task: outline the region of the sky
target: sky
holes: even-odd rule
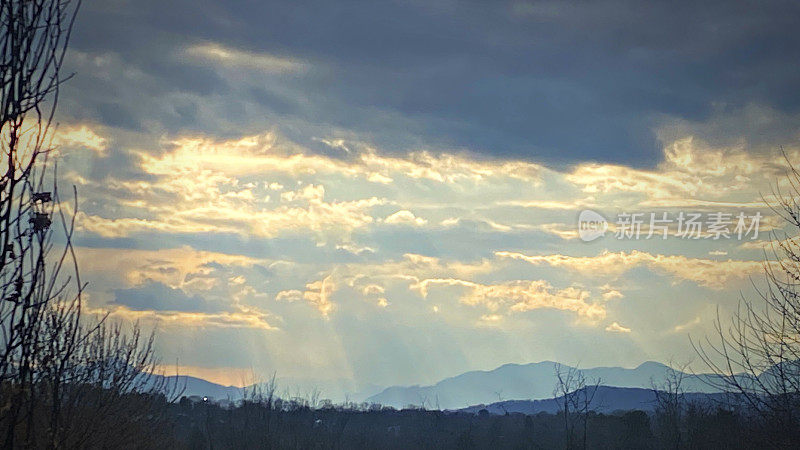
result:
[[[461,1],[301,2],[108,0],[83,2],[63,70],[76,75],[61,89],[57,135],[60,184],[76,185],[80,199],[75,240],[90,311],[156,328],[162,361],[179,364],[181,372],[229,385],[271,375],[354,391],[397,384],[426,384],[469,370],[487,370],[503,364],[552,360],[585,366],[635,366],[647,360],[688,362],[698,359],[690,343],[712,333],[717,310],[724,318],[742,297],[752,298],[763,272],[764,247],[783,227],[766,205],[776,186],[786,188],[784,150],[790,161],[800,161],[800,77],[797,2]],[[689,239],[672,223],[664,240],[659,232],[646,239],[651,214],[676,218],[681,213],[724,214],[762,217],[758,236]],[[589,243],[579,238],[578,216],[589,209],[608,219],[610,231]],[[645,221],[640,238],[620,235],[619,214],[641,213]]]

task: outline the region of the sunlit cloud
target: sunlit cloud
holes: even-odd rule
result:
[[[93,248],[81,247],[77,253],[82,270],[91,273],[109,272],[123,279],[128,285],[139,285],[149,281],[157,281],[174,288],[180,288],[200,275],[209,273],[210,265],[219,264],[226,266],[249,267],[261,263],[268,263],[268,261],[239,255],[197,250],[187,246],[154,250],[107,248]]]
[[[631,329],[623,326],[621,325],[617,322],[613,322],[605,328],[605,332],[606,331],[614,333],[630,333]]]
[[[558,254],[531,256],[518,253],[502,251],[495,254],[499,257],[521,260],[536,265],[542,264],[569,269],[586,276],[603,277],[618,277],[636,267],[644,266],[658,272],[666,273],[678,280],[687,280],[712,289],[724,289],[731,280],[741,280],[750,275],[762,272],[764,267],[762,261],[729,260],[723,261],[687,257],[680,255],[663,255],[633,250],[629,252],[604,252],[596,256],[576,257]]]
[[[315,281],[305,284],[305,291],[295,290],[286,290],[279,292],[276,296],[276,301],[284,301],[293,302],[302,300],[306,301],[319,311],[322,316],[327,316],[334,307],[331,297],[336,288],[335,282],[332,276],[330,275],[320,280]]]
[[[270,315],[255,311],[242,311],[211,313],[164,311],[155,311],[151,310],[137,311],[122,307],[117,307],[110,309],[101,309],[90,311],[99,314],[108,314],[109,318],[133,322],[138,321],[146,326],[159,328],[168,331],[173,327],[182,328],[248,328],[264,330],[276,330],[274,326],[268,322]]]
[[[384,223],[395,225],[405,225],[420,226],[424,225],[428,222],[423,218],[415,216],[412,212],[405,210],[400,210],[388,216],[384,219]]]
[[[773,156],[748,154],[741,149],[715,149],[690,138],[674,145],[660,165],[649,169],[590,163],[557,170],[535,163],[504,159],[484,160],[467,153],[422,151],[386,153],[360,142],[335,138],[314,141],[332,150],[321,154],[271,131],[229,140],[200,135],[164,139],[158,148],[129,148],[135,176],[108,175],[102,182],[82,177],[89,207],[78,211],[79,233],[95,238],[147,243],[152,239],[176,241],[178,248],[161,250],[91,249],[81,252],[89,279],[107,278],[92,287],[91,306],[118,318],[156,323],[165,330],[264,331],[287,340],[303,326],[315,329],[305,346],[335,346],[347,335],[338,328],[355,315],[366,323],[378,319],[394,327],[438,327],[447,332],[462,330],[493,333],[535,325],[546,334],[554,317],[576,334],[590,330],[612,339],[646,340],[632,324],[634,314],[643,314],[637,287],[654,281],[720,299],[750,275],[761,273],[760,244],[656,239],[625,242],[607,237],[598,248],[578,240],[577,216],[582,209],[596,209],[611,218],[615,212],[668,208],[733,211],[759,208],[760,197],[753,183],[761,178],[750,168]],[[230,254],[202,250],[222,235],[265,245],[272,257],[256,258],[233,253],[252,250],[240,246]],[[698,312],[677,304],[675,319],[659,324],[662,335],[703,329],[704,324],[681,325]],[[763,217],[764,232],[778,226],[773,217]],[[104,159],[115,145],[91,154]],[[701,155],[707,150],[723,156]]]
[[[247,68],[270,73],[282,73],[301,72],[306,70],[307,64],[290,58],[286,58],[259,52],[251,52],[227,47],[217,43],[208,42],[191,46],[185,50],[185,54],[190,57],[198,58],[200,60],[235,68]]]
[[[73,125],[71,126],[57,126],[53,138],[53,145],[57,147],[61,146],[80,147],[86,148],[92,150],[100,155],[105,154],[108,144],[107,139],[101,136],[88,125]]]
[[[423,297],[427,297],[432,289],[439,287],[463,287],[467,292],[460,296],[460,303],[471,306],[481,306],[492,313],[524,312],[538,309],[547,308],[574,312],[583,318],[594,321],[604,318],[607,312],[602,304],[595,303],[590,301],[590,292],[574,287],[556,290],[548,282],[541,280],[530,281],[518,280],[497,284],[488,285],[457,279],[425,279],[411,286],[420,293]]]
[[[583,192],[595,195],[615,193],[640,194],[639,205],[649,207],[764,207],[758,189],[769,191],[769,183],[778,178],[781,165],[777,155],[760,155],[748,153],[743,146],[716,148],[690,135],[667,143],[664,149],[664,161],[654,170],[644,170],[618,165],[589,163],[579,165],[566,175],[566,179],[580,187]],[[737,195],[733,201],[731,195]]]
[[[687,322],[676,325],[673,329],[673,332],[678,333],[685,332],[685,331],[695,327],[701,323],[701,319],[699,316],[694,318]]]
[[[510,200],[498,202],[498,205],[516,206],[525,208],[538,209],[569,210],[574,211],[586,208],[590,208],[596,205],[593,198],[589,197],[590,198],[571,201],[543,200]]]

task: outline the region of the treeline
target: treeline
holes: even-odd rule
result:
[[[174,445],[180,448],[379,448],[394,449],[423,448],[437,449],[494,448],[529,449],[578,448],[652,449],[674,448],[759,448],[759,444],[743,419],[725,410],[706,411],[687,417],[684,441],[678,445],[661,431],[658,418],[641,411],[622,412],[618,414],[589,414],[586,447],[574,443],[564,428],[561,416],[545,413],[534,415],[511,414],[505,415],[474,414],[410,409],[406,410],[338,408],[313,409],[304,407],[294,409],[271,411],[261,405],[249,404],[228,411],[211,404],[186,402],[172,406],[181,418],[174,430]]]
[[[117,398],[117,404],[126,406],[108,415],[98,415],[89,405],[69,426],[92,430],[76,447],[101,448],[239,449],[244,448],[330,449],[371,448],[401,449],[416,448],[456,449],[475,448],[549,449],[558,448],[621,449],[797,448],[796,442],[776,428],[774,423],[763,422],[757,416],[720,405],[714,406],[684,405],[678,417],[661,408],[652,413],[638,411],[598,414],[590,411],[584,416],[570,418],[579,421],[586,421],[586,441],[581,439],[580,433],[566,426],[562,414],[519,414],[491,415],[484,411],[477,414],[413,409],[396,410],[375,405],[329,405],[314,409],[305,401],[285,401],[268,397],[250,398],[231,407],[185,398],[171,403],[164,397],[151,394],[131,394]],[[42,404],[39,413],[47,415],[47,408]]]

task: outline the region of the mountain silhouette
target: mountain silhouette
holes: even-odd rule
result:
[[[387,388],[380,393],[367,398],[368,402],[401,408],[411,405],[423,406],[428,408],[459,409],[478,404],[489,404],[509,399],[541,400],[553,397],[557,379],[555,373],[557,363],[549,361],[527,364],[507,364],[489,371],[472,371],[442,380],[431,386],[396,386]],[[663,364],[655,362],[646,362],[633,369],[618,367],[598,367],[581,370],[588,382],[593,383],[599,379],[604,386],[639,388],[649,389],[663,381],[672,369]],[[708,382],[714,375],[701,375],[683,374],[682,388],[687,392],[709,393],[718,391],[709,386]]]
[[[589,409],[599,413],[611,413],[619,411],[639,410],[649,412],[654,410],[657,405],[656,393],[651,389],[602,386],[598,386],[590,403]],[[558,413],[563,407],[563,396],[539,400],[510,400],[483,405],[475,405],[459,410],[476,414],[484,409],[491,414],[522,413],[527,414],[537,414],[542,412],[552,414]],[[695,393],[683,393],[682,398],[683,402],[707,405],[713,405],[726,400],[729,394],[721,393]],[[594,389],[593,386],[584,389]]]
[[[335,402],[343,402],[347,400],[359,403],[365,400],[369,396],[381,391],[385,387],[366,384],[357,384],[347,380],[335,379],[324,380],[310,379],[277,378],[275,396],[282,398],[291,398],[296,397],[307,398],[316,390],[319,396],[319,400],[329,399]],[[205,396],[218,400],[229,400],[234,401],[242,399],[246,392],[253,392],[253,383],[243,387],[218,384],[201,378],[184,375],[153,375],[152,385],[163,384],[171,388],[176,387],[183,390],[182,396],[196,396],[201,397]]]

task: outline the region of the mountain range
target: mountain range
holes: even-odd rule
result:
[[[368,384],[357,384],[349,380],[333,379],[326,380],[310,379],[276,378],[275,382],[276,388],[275,395],[281,398],[310,398],[316,391],[319,400],[329,399],[336,403],[340,403],[345,401],[362,402],[368,397],[382,391],[385,387]],[[182,390],[182,396],[206,396],[218,400],[228,399],[234,401],[241,399],[248,392],[252,392],[254,384],[243,387],[218,384],[201,378],[184,375],[174,375],[170,376],[156,375],[150,383],[157,384],[165,384]]]
[[[367,402],[400,408],[413,405],[446,409],[458,409],[478,404],[489,404],[509,399],[517,400],[521,399],[536,400],[552,398],[557,381],[556,374],[557,363],[549,361],[528,364],[507,364],[489,371],[472,371],[442,380],[431,386],[400,386],[390,387],[377,394],[367,398]],[[633,369],[617,367],[598,367],[580,370],[587,381],[592,384],[598,380],[605,386],[649,389],[662,383],[673,369],[663,364],[655,362],[646,362]],[[696,375],[683,373],[682,388],[687,392],[711,393],[718,391],[709,385],[714,375]],[[564,370],[569,368],[562,365]]]
[[[316,387],[320,392],[320,399],[327,398],[339,403],[346,398],[352,401],[374,403],[401,409],[410,405],[454,410],[468,408],[474,405],[494,405],[498,408],[516,407],[547,411],[557,383],[556,371],[557,363],[549,361],[527,364],[507,364],[488,371],[472,371],[448,378],[427,386],[395,386],[384,388],[368,385],[358,391],[340,381],[324,383],[308,380],[301,383],[286,379],[277,380],[277,395],[283,397],[308,396]],[[646,362],[635,368],[601,367],[580,369],[588,384],[593,384],[599,380],[603,388],[603,395],[620,395],[624,398],[636,398],[630,401],[620,400],[625,404],[650,401],[653,386],[658,387],[673,370],[664,364],[653,362]],[[233,386],[225,386],[194,377],[180,375],[178,385],[185,385],[184,396],[192,395],[234,400],[242,398],[244,388]],[[714,375],[682,373],[682,388],[685,392],[700,393],[714,393],[719,392],[710,385]],[[610,387],[630,388],[634,390],[606,390]],[[174,383],[176,376],[167,377]],[[568,366],[562,366],[563,370],[569,370]]]
[[[656,393],[652,389],[603,386],[598,386],[591,396],[589,409],[599,413],[611,413],[618,411],[639,410],[649,412],[654,410],[657,405]],[[564,397],[559,397],[540,400],[510,400],[483,405],[476,405],[461,409],[460,411],[477,414],[484,410],[491,414],[521,413],[526,414],[548,413],[553,415],[563,409]],[[682,395],[682,400],[688,403],[711,405],[722,402],[728,398],[726,393],[686,393]],[[584,388],[594,390],[594,387]]]

